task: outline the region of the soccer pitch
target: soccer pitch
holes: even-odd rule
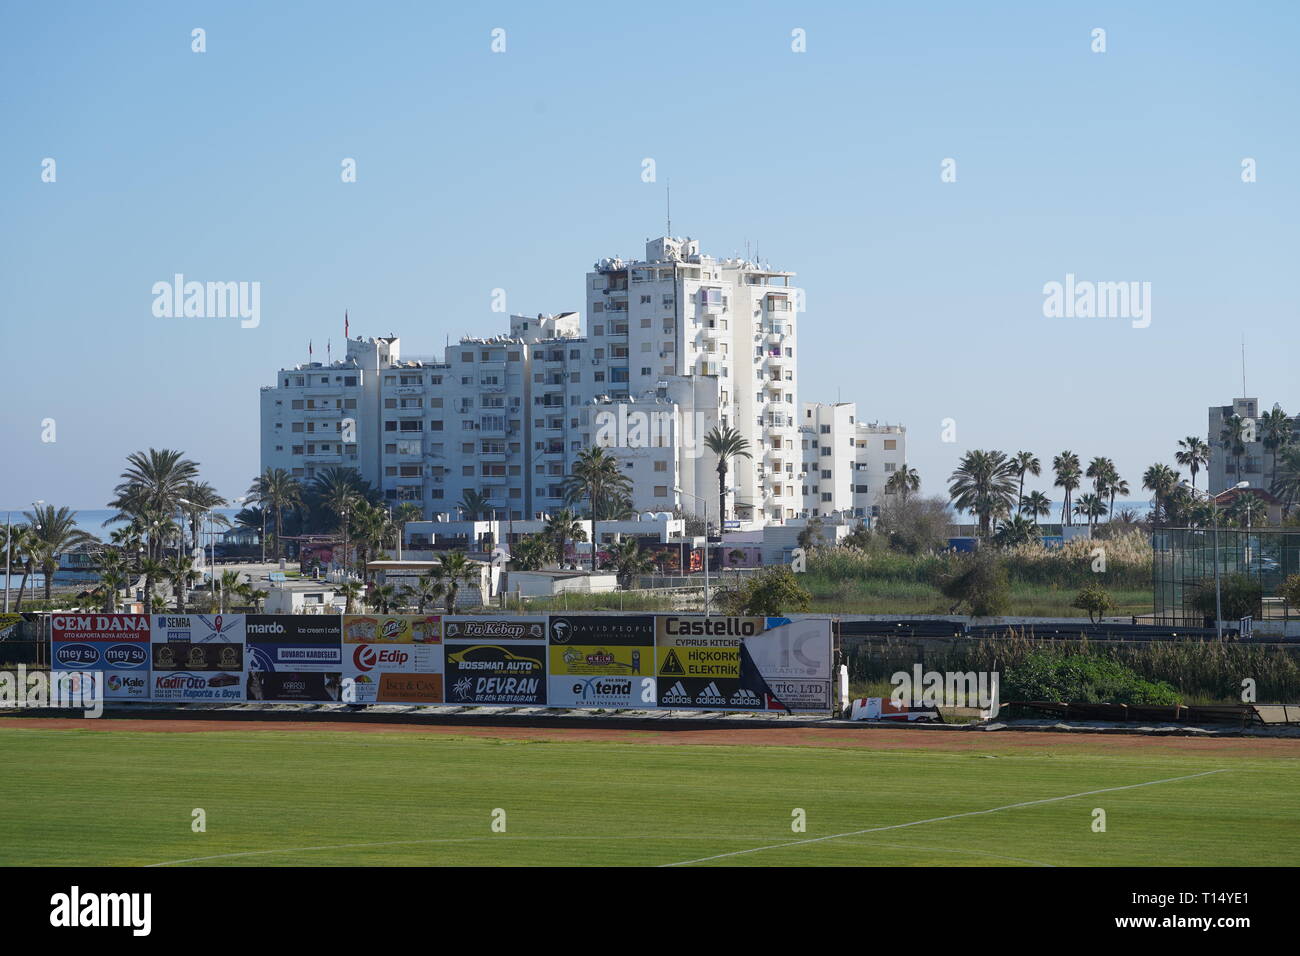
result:
[[[1010,746],[1002,735],[930,734],[918,749],[873,747],[878,731],[859,731],[848,746],[664,744],[661,734],[628,730],[613,740],[531,739],[462,734],[448,728],[401,732],[338,730],[241,730],[231,725],[182,733],[45,728],[38,719],[0,727],[0,865],[347,866],[376,865],[1153,865],[1290,865],[1300,839],[1300,741],[1228,742],[1214,750],[1140,739],[1116,751],[1096,739]],[[194,832],[195,811],[202,811],[206,832]],[[1105,831],[1095,831],[1097,808],[1105,812]]]

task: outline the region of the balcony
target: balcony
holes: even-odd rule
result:
[[[303,409],[304,414],[306,418],[318,420],[323,419],[338,419],[342,417],[342,409],[334,408],[330,408],[316,407]]]

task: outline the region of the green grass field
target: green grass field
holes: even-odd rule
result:
[[[1292,865],[1300,838],[1300,741],[1294,757],[1246,756],[1230,751],[1201,755],[1171,754],[1158,743],[1104,754],[1081,748],[946,752],[827,747],[666,745],[616,742],[537,742],[416,733],[225,731],[174,734],[34,728],[0,728],[0,865],[649,865],[668,864],[1041,800],[1047,803],[722,857],[714,865]],[[1052,798],[1209,772],[1225,771],[1173,782],[1064,799]],[[807,832],[791,832],[792,809],[806,810]],[[1094,807],[1107,811],[1107,832],[1091,832]],[[506,833],[491,832],[493,809],[506,810]],[[206,811],[207,832],[191,832],[193,809]]]

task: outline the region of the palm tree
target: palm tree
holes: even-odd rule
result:
[[[552,541],[557,559],[562,566],[566,557],[566,545],[568,541],[581,542],[587,540],[587,534],[583,523],[570,509],[566,508],[549,517],[543,533]]]
[[[461,501],[457,504],[457,508],[463,511],[465,520],[473,521],[479,520],[480,515],[490,513],[492,509],[490,499],[473,489],[467,489],[462,496]]]
[[[727,475],[730,462],[739,457],[752,459],[749,449],[751,443],[740,432],[730,425],[717,425],[703,437],[705,445],[718,459],[716,469],[718,476],[719,498],[719,534],[724,529],[726,518],[726,503]]]
[[[1191,477],[1191,486],[1194,492],[1196,477],[1200,469],[1208,464],[1210,453],[1209,445],[1197,436],[1189,436],[1177,442],[1181,450],[1174,455],[1177,463],[1189,469]]]
[[[120,476],[122,480],[114,489],[116,497],[109,505],[118,512],[110,520],[139,518],[154,532],[148,535],[148,548],[151,557],[161,560],[164,542],[172,535],[157,536],[164,518],[170,531],[170,516],[176,512],[187,487],[198,479],[198,464],[184,457],[183,451],[151,448],[146,452],[135,452],[127,457],[127,468]]]
[[[1009,513],[1014,500],[1016,467],[1003,452],[995,450],[973,450],[964,454],[950,478],[949,493],[954,507],[970,511],[978,516],[980,536],[989,536],[993,517],[998,514]]]
[[[314,483],[313,491],[323,506],[336,517],[341,537],[342,563],[345,567],[349,565],[350,528],[350,518],[366,500],[358,490],[354,480],[347,475],[352,469],[327,469],[327,473],[317,476]]]
[[[460,587],[464,584],[474,582],[480,578],[478,566],[469,560],[463,552],[454,551],[443,554],[440,558],[440,564],[433,572],[444,589],[446,614],[451,615],[456,614],[456,602]]]
[[[171,583],[176,603],[175,609],[177,613],[185,613],[185,604],[186,588],[197,576],[192,559],[187,555],[179,552],[163,562],[166,568],[167,578]]]
[[[275,513],[275,531],[276,549],[282,562],[287,556],[283,543],[283,521],[285,508],[301,507],[303,503],[303,489],[297,479],[284,469],[267,467],[264,472],[255,479],[249,491],[249,495],[261,504],[263,513],[263,537],[265,537],[265,515],[268,509]]]
[[[360,595],[362,591],[362,587],[361,583],[355,580],[346,580],[337,587],[338,592],[342,594],[345,598],[345,614],[349,614],[353,613],[354,603]]]
[[[919,472],[914,468],[909,468],[905,462],[901,468],[895,471],[886,482],[884,486],[885,493],[890,494],[896,493],[900,495],[905,503],[910,494],[919,491],[920,485]]]
[[[1289,515],[1292,508],[1300,497],[1300,445],[1290,444],[1282,448],[1280,454],[1280,470],[1276,467],[1274,480],[1270,490],[1275,495],[1282,499],[1284,508],[1284,515]]]
[[[1034,524],[1038,525],[1038,519],[1050,515],[1052,502],[1043,492],[1033,491],[1027,496],[1023,496],[1020,500],[1019,512],[1030,516]]]
[[[1109,498],[1107,517],[1108,523],[1114,513],[1114,503],[1117,495],[1126,496],[1130,493],[1130,488],[1129,484],[1126,480],[1119,477],[1118,473],[1112,473],[1108,478],[1107,487]]]
[[[514,546],[512,557],[512,562],[518,570],[532,571],[542,569],[552,556],[552,545],[550,539],[543,533],[528,536]]]
[[[597,521],[601,511],[601,505],[619,497],[629,495],[631,491],[631,481],[621,468],[617,459],[598,446],[593,446],[580,452],[572,468],[572,473],[563,480],[562,487],[566,503],[573,504],[587,497],[591,508],[592,541],[591,570],[595,573],[599,538],[597,532]]]
[[[1226,510],[1227,517],[1238,526],[1248,528],[1267,523],[1267,505],[1255,494],[1247,492],[1236,496]]]
[[[1278,453],[1281,448],[1292,441],[1292,419],[1276,404],[1270,411],[1261,416],[1259,423],[1262,443],[1265,449],[1272,454],[1272,463],[1269,485],[1276,480]]]
[[[105,606],[104,610],[108,613],[117,613],[119,592],[128,585],[128,567],[127,558],[119,548],[108,547],[99,555],[99,569],[100,583],[104,590]]]
[[[390,584],[374,585],[370,588],[367,600],[372,609],[376,609],[383,614],[388,614],[397,597],[395,585]]]
[[[1000,547],[1011,547],[1040,539],[1041,533],[1037,523],[1018,513],[1001,523],[992,539],[994,543]]]
[[[1179,473],[1163,463],[1157,463],[1150,466],[1143,474],[1142,488],[1152,492],[1154,499],[1154,520],[1157,524],[1168,517],[1168,500],[1179,485]]]
[[[1074,507],[1074,514],[1086,519],[1090,536],[1095,524],[1099,518],[1107,514],[1107,505],[1100,495],[1092,493],[1081,494]]]
[[[432,573],[427,573],[417,578],[414,584],[408,585],[403,588],[403,596],[408,602],[416,607],[417,613],[424,615],[426,606],[434,605],[443,594],[444,587],[441,581]]]
[[[636,539],[631,537],[624,539],[614,546],[608,565],[615,569],[618,585],[625,590],[629,589],[636,577],[649,571],[653,565],[650,556],[641,549]]]
[[[1042,468],[1040,459],[1031,452],[1025,451],[1019,451],[1009,459],[1014,466],[1019,478],[1019,486],[1016,501],[1021,502],[1024,498],[1024,481],[1027,473],[1036,476],[1040,476]]]
[[[240,577],[239,572],[227,570],[222,572],[218,583],[219,593],[218,613],[226,613],[228,595],[238,594],[240,585]]]
[[[44,578],[44,597],[47,602],[51,599],[52,578],[58,566],[58,558],[60,554],[79,546],[96,543],[98,539],[76,526],[76,512],[66,507],[44,505],[24,514],[29,530],[27,550],[41,570]]]
[[[144,576],[144,601],[147,612],[151,612],[155,601],[154,588],[157,581],[164,579],[167,575],[167,567],[163,562],[150,557],[146,557],[141,560],[139,567]]]
[[[1245,454],[1246,450],[1244,439],[1245,420],[1239,415],[1234,414],[1223,420],[1221,428],[1219,438],[1226,453],[1234,457],[1235,461],[1235,473],[1240,479],[1241,471],[1241,456]]]
[[[1072,512],[1071,507],[1073,491],[1078,488],[1081,482],[1080,459],[1075,453],[1067,450],[1053,458],[1053,469],[1056,475],[1054,485],[1063,489],[1064,493],[1062,504],[1062,526],[1069,526]]]
[[[31,529],[24,523],[12,527],[8,532],[7,553],[11,568],[21,568],[22,572],[15,610],[20,611],[28,578],[34,565],[31,549]],[[0,529],[0,537],[4,536],[4,530]],[[0,540],[0,544],[4,544],[4,540]]]
[[[229,504],[226,499],[218,494],[213,486],[207,482],[189,481],[183,485],[179,498],[186,502],[179,505],[181,511],[188,519],[193,550],[197,550],[199,546],[201,524],[205,514],[210,514],[210,519],[214,524],[229,527],[229,519],[224,516],[213,513],[213,509],[225,507]]]

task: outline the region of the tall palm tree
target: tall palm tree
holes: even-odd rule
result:
[[[1086,519],[1090,536],[1098,519],[1107,514],[1107,505],[1100,495],[1093,493],[1086,493],[1080,495],[1074,507],[1074,514]]]
[[[1014,466],[1019,478],[1019,486],[1016,501],[1021,502],[1024,498],[1024,481],[1027,473],[1038,477],[1041,473],[1042,467],[1040,459],[1031,452],[1025,451],[1018,451],[1010,459]]]
[[[1040,517],[1047,517],[1051,512],[1051,501],[1043,492],[1033,491],[1028,495],[1021,498],[1019,512],[1029,515],[1036,526]]]
[[[1210,454],[1210,449],[1208,444],[1197,436],[1189,436],[1178,442],[1180,449],[1175,455],[1175,459],[1178,464],[1188,468],[1191,476],[1191,486],[1194,492],[1196,477],[1200,469],[1208,465]]]
[[[1009,513],[1014,500],[1016,467],[1003,452],[995,450],[973,450],[964,454],[950,477],[949,494],[955,507],[978,515],[979,533],[983,538],[989,535],[993,518],[998,514]]]
[[[1126,479],[1122,479],[1117,472],[1108,476],[1107,489],[1109,496],[1107,520],[1110,521],[1114,513],[1114,503],[1117,496],[1127,496],[1130,492],[1130,486]]]
[[[1300,498],[1300,445],[1289,444],[1282,447],[1275,477],[1270,490],[1283,501],[1284,515],[1289,516],[1292,508]]]
[[[1071,507],[1073,491],[1079,487],[1081,482],[1080,459],[1075,453],[1067,450],[1053,458],[1053,469],[1056,475],[1054,485],[1063,489],[1064,493],[1062,504],[1062,525],[1070,526],[1072,511]]]
[[[717,425],[704,436],[704,444],[717,458],[716,470],[718,475],[719,499],[719,534],[724,530],[726,518],[726,502],[727,476],[730,462],[739,457],[753,459],[749,450],[750,442],[740,432],[730,425]]]
[[[159,536],[164,518],[170,527],[170,516],[176,513],[187,486],[198,479],[198,464],[184,457],[180,450],[151,448],[146,452],[135,452],[127,457],[127,468],[120,476],[122,480],[114,489],[116,497],[109,505],[118,512],[110,520],[140,518],[152,532],[148,536],[148,550],[151,557],[161,559],[165,542],[172,537],[169,526],[165,535]]]
[[[211,514],[210,520],[215,524],[229,527],[230,523],[226,516],[213,513],[213,509],[225,507],[229,504],[226,499],[218,494],[209,482],[189,481],[183,485],[179,498],[189,504],[180,504],[180,511],[188,518],[192,547],[196,551],[199,547],[201,525],[205,514]]]
[[[580,542],[587,540],[587,534],[583,523],[570,509],[566,508],[554,514],[548,520],[543,533],[551,540],[557,560],[563,565],[566,557],[566,545],[569,541]]]
[[[31,529],[26,524],[17,524],[8,530],[7,547],[6,553],[10,564],[10,571],[17,568],[22,571],[15,610],[21,610],[26,585],[34,563],[31,553]],[[5,545],[6,529],[0,528],[0,545]]]
[[[905,503],[909,495],[918,491],[920,487],[920,480],[918,471],[914,468],[909,468],[905,462],[900,469],[895,471],[885,483],[884,490],[887,494],[898,493]]]
[[[1154,499],[1154,520],[1156,524],[1168,518],[1169,500],[1179,485],[1179,473],[1163,463],[1157,463],[1150,466],[1143,474],[1142,487],[1152,492]]]
[[[95,536],[77,527],[76,512],[66,507],[56,507],[52,505],[43,505],[23,514],[29,529],[27,550],[43,573],[44,599],[51,600],[52,578],[58,566],[59,555],[76,547],[99,542]]]
[[[456,602],[461,585],[477,581],[480,575],[477,565],[470,561],[463,552],[453,551],[442,555],[439,560],[439,565],[433,572],[444,590],[446,614],[451,615],[456,614]]]
[[[1220,442],[1226,453],[1232,456],[1235,460],[1235,473],[1240,480],[1241,474],[1241,457],[1246,451],[1244,440],[1245,421],[1241,416],[1234,414],[1222,421],[1219,438]]]
[[[1276,479],[1278,454],[1279,450],[1292,441],[1292,419],[1276,404],[1270,411],[1261,416],[1259,423],[1261,440],[1264,447],[1272,456],[1269,485]]]
[[[128,559],[119,548],[108,547],[98,556],[100,583],[104,590],[105,613],[117,613],[119,592],[128,585]]]
[[[593,446],[580,452],[570,475],[565,478],[561,487],[567,503],[574,504],[585,498],[589,501],[591,510],[592,541],[591,570],[596,571],[598,545],[597,522],[601,512],[601,504],[611,499],[631,494],[631,481],[621,468],[617,459],[599,446]]]
[[[283,524],[284,512],[287,508],[301,507],[303,503],[303,490],[301,484],[286,469],[269,467],[255,479],[249,491],[250,497],[255,498],[262,507],[264,516],[269,509],[275,516],[276,549],[281,560],[287,557],[283,541]],[[263,523],[263,535],[265,538],[265,523]]]
[[[166,578],[167,574],[167,567],[162,561],[149,557],[145,557],[140,562],[139,567],[144,576],[144,602],[147,613],[152,613],[155,600],[154,589],[157,582]]]
[[[176,603],[175,609],[177,613],[184,613],[186,590],[197,576],[192,559],[187,555],[179,552],[167,559],[164,563],[168,579],[171,584]]]
[[[342,563],[346,568],[350,563],[349,555],[350,543],[350,523],[352,516],[363,503],[368,503],[364,495],[359,489],[357,481],[358,476],[354,469],[330,468],[317,475],[313,483],[312,493],[325,509],[335,517],[341,535]]]

